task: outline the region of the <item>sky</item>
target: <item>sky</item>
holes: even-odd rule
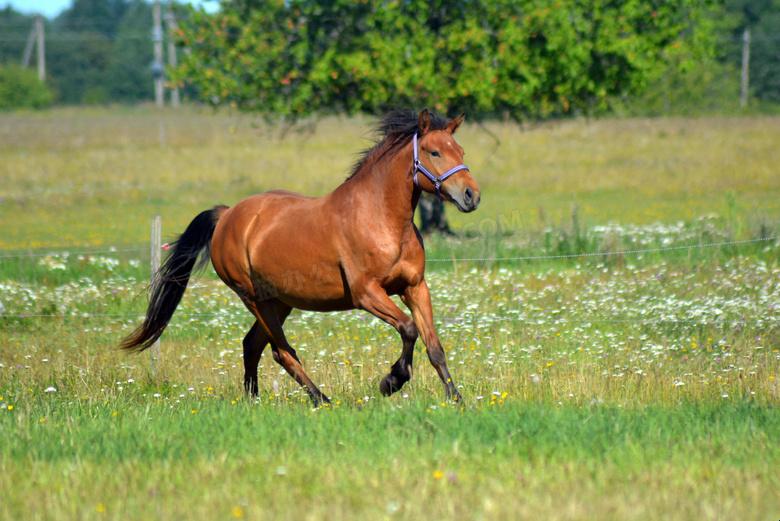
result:
[[[42,14],[48,18],[54,17],[71,5],[72,0],[0,0],[0,7],[4,7],[8,5],[19,11],[26,13],[38,13]],[[184,0],[186,2],[197,5],[201,5],[210,10],[216,8],[218,0]]]

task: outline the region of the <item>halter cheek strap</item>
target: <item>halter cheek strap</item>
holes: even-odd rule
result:
[[[413,180],[415,185],[419,187],[418,178],[418,172],[421,172],[433,185],[437,196],[439,196],[442,183],[448,178],[460,171],[469,169],[465,164],[458,165],[448,170],[439,176],[436,176],[425,167],[419,159],[418,146],[418,138],[416,132],[413,137]]]

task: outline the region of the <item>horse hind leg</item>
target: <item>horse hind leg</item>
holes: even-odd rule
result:
[[[284,319],[290,311],[289,307],[277,301],[263,301],[253,305],[251,309],[268,336],[272,346],[274,360],[278,363],[307,391],[315,407],[324,402],[330,404],[330,399],[324,394],[318,388],[305,372],[301,362],[295,351],[288,342],[282,328]]]
[[[258,321],[255,321],[243,340],[243,359],[245,372],[244,377],[244,388],[247,395],[251,397],[258,397],[258,367],[260,358],[265,348],[269,341],[269,338]]]

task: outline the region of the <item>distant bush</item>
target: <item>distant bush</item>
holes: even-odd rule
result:
[[[1,65],[0,70],[0,110],[6,110],[18,108],[42,108],[51,105],[54,95],[47,85],[39,80],[35,72],[15,65]]]

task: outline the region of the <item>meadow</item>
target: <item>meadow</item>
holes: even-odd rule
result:
[[[780,149],[780,117],[580,120],[523,127],[501,123],[466,124],[457,136],[484,194],[481,209],[468,216],[447,210],[458,236],[427,238],[427,277],[450,369],[465,398],[463,406],[444,402],[441,386],[418,341],[413,381],[391,398],[380,397],[377,384],[401,351],[396,332],[365,313],[319,314],[294,311],[285,328],[311,376],[333,400],[332,406],[313,410],[306,396],[266,353],[260,364],[260,399],[248,400],[242,394],[241,340],[252,319],[209,269],[194,279],[163,339],[160,360],[118,352],[115,344],[141,320],[149,275],[149,223],[154,214],[162,215],[165,239],[171,239],[200,210],[278,186],[315,195],[326,193],[344,179],[359,150],[371,144],[370,118],[322,118],[288,128],[230,112],[74,109],[0,115],[0,516],[5,519],[147,519],[419,519],[424,517],[482,519],[552,518],[557,519],[768,519],[780,517],[780,386]]]

